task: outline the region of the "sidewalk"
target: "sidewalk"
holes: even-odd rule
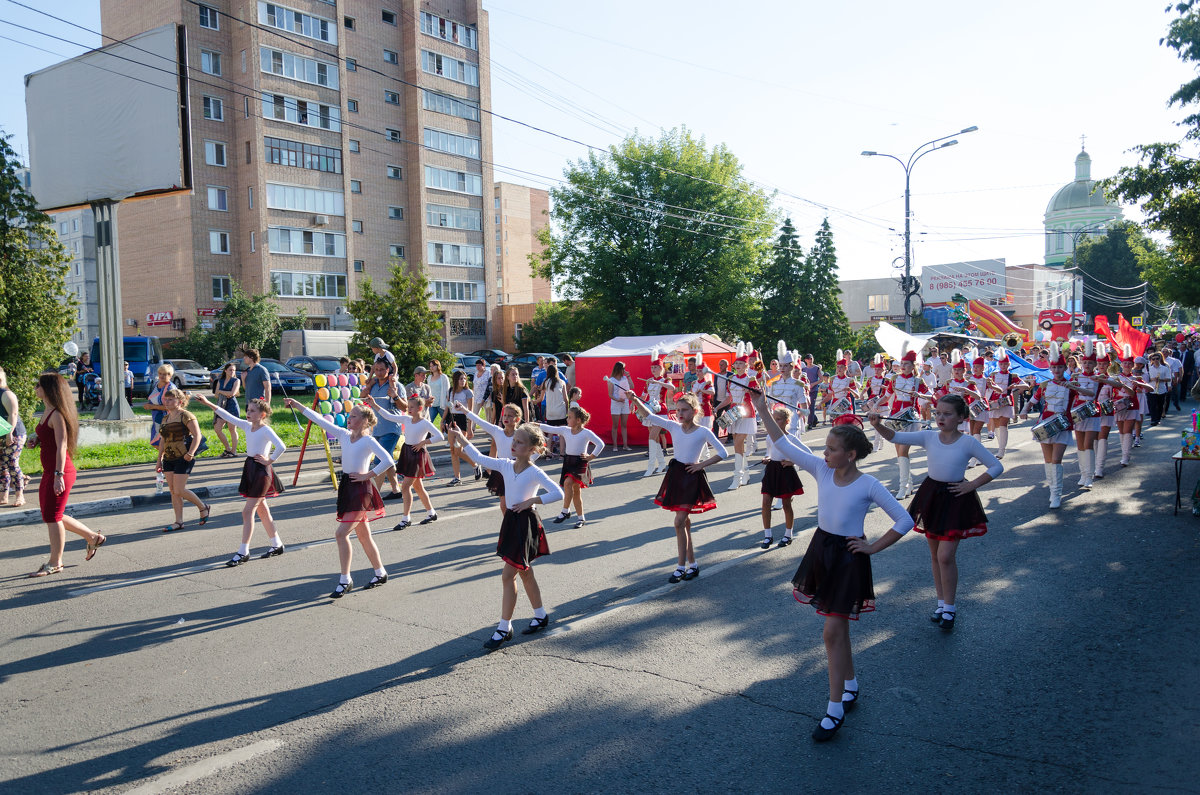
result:
[[[80,471],[71,492],[67,513],[76,517],[92,516],[117,512],[149,504],[170,502],[170,493],[155,494],[155,472],[152,464],[141,464]],[[231,458],[201,456],[196,463],[188,483],[191,490],[203,500],[236,495],[245,458],[241,455]],[[0,528],[42,523],[37,501],[38,477],[31,479],[26,496],[27,504],[18,509],[0,507]],[[309,444],[296,484],[297,488],[330,480],[330,474],[323,447]],[[298,450],[288,450],[275,469],[285,488],[291,488],[298,458]],[[449,450],[444,445],[432,453],[433,464],[448,473],[450,462]]]

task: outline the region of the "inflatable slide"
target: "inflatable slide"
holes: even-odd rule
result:
[[[1031,340],[1029,331],[1017,325],[996,309],[980,301],[973,299],[968,302],[968,312],[977,327],[977,334],[994,339],[1002,339],[1006,333],[1017,333],[1026,344]]]

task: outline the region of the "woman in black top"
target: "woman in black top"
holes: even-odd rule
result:
[[[519,372],[514,365],[508,368],[504,394],[504,403],[518,406],[522,411],[522,417],[527,418],[531,417],[529,402],[529,393],[520,378]]]

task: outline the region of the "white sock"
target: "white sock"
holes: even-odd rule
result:
[[[411,520],[409,513],[402,516],[402,521],[406,522],[410,522]]]
[[[954,604],[946,604],[943,610],[943,614],[947,614],[954,615],[956,611]]]
[[[386,569],[382,568],[374,569],[374,574],[378,577],[383,577],[387,576]]]
[[[767,540],[773,538],[773,528],[764,528],[764,536]]]
[[[538,619],[543,619],[547,617],[547,613],[544,607],[534,608],[534,617]]]
[[[840,719],[844,717],[845,713],[842,702],[840,700],[837,702],[828,702],[827,711],[827,715]],[[837,725],[827,717],[822,719],[820,726],[826,729],[833,729]]]
[[[939,610],[944,610],[945,606],[945,604],[944,600],[940,599],[938,600],[937,601],[937,605]]]
[[[249,544],[241,544],[238,549],[238,553],[244,556],[249,554]]]
[[[345,585],[350,583],[351,579],[349,575],[340,575],[339,583]]]
[[[276,535],[269,538],[269,543],[272,548],[277,548],[283,546],[283,543],[280,538]]]
[[[579,513],[578,512],[577,517],[579,521],[586,521],[586,517],[583,513]]]
[[[563,509],[559,514],[559,518],[565,518],[569,516],[571,511],[567,509]]]
[[[510,631],[512,625],[510,620],[500,620],[498,626],[497,631],[501,633],[506,633]]]
[[[429,511],[427,515],[430,517],[435,517],[437,516],[436,511]]]
[[[850,680],[844,680],[844,689],[851,691],[857,691],[859,688],[858,682],[856,677]]]

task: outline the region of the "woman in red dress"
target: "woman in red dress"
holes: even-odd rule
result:
[[[107,539],[64,512],[76,474],[71,458],[75,449],[78,433],[76,409],[63,378],[53,371],[40,375],[35,393],[45,406],[41,422],[35,427],[35,435],[27,444],[40,447],[40,459],[43,471],[39,487],[39,503],[43,520],[47,525],[50,542],[50,559],[29,577],[42,577],[62,572],[66,529],[82,537],[87,541],[86,560],[90,560]]]

